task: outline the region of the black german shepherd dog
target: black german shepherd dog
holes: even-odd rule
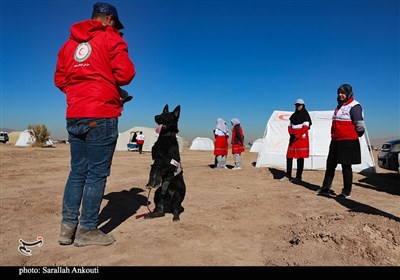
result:
[[[149,181],[146,186],[155,188],[161,185],[156,191],[154,197],[154,201],[155,207],[153,211],[145,215],[145,219],[161,217],[168,213],[173,213],[173,221],[179,221],[179,215],[185,210],[181,205],[185,195],[186,187],[184,182],[178,143],[175,135],[179,132],[178,127],[178,122],[180,114],[180,104],[170,113],[167,103],[160,115],[155,115],[155,121],[158,125],[159,132],[159,136],[152,148],[152,155],[153,163],[150,172]]]

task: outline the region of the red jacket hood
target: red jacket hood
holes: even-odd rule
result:
[[[67,118],[109,118],[120,117],[123,104],[119,95],[120,87],[129,84],[135,75],[135,70],[133,62],[129,58],[127,42],[122,38],[120,33],[111,26],[104,26],[101,21],[95,20],[87,20],[74,24],[71,28],[71,33],[70,37],[63,45],[58,54],[58,58],[54,77],[55,85],[62,91],[66,93],[67,105]],[[77,56],[77,50],[82,50],[87,53],[83,60],[79,60]]]
[[[77,42],[87,42],[89,41],[96,36],[99,32],[104,30],[108,28],[113,28],[113,27],[105,25],[100,21],[98,20],[86,20],[81,22],[80,22],[73,25],[72,26],[70,30],[71,34],[70,36],[72,40],[73,40]],[[121,33],[117,30],[113,30],[118,34],[120,34]]]

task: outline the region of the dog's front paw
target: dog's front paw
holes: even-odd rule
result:
[[[151,188],[155,188],[159,186],[160,186],[161,182],[161,177],[158,166],[154,164],[151,167],[150,173],[149,176],[149,180],[146,186],[149,190]]]
[[[157,176],[150,176],[148,183],[147,182],[146,186],[148,189],[152,188],[156,188],[160,186],[161,184],[161,177]]]
[[[148,183],[146,186],[147,190],[148,189],[156,188],[160,186],[160,184],[153,185],[153,184]]]

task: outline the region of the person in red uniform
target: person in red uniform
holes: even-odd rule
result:
[[[304,99],[297,99],[295,102],[295,111],[290,117],[290,122],[288,128],[289,136],[290,134],[288,149],[287,148],[286,160],[287,166],[285,176],[279,180],[282,181],[291,181],[294,183],[298,183],[302,181],[302,175],[304,167],[304,159],[309,157],[309,137],[308,132],[311,126],[312,122],[309,114],[305,107]],[[292,172],[293,158],[297,159],[297,166],[296,177],[292,180]]]
[[[107,178],[110,174],[112,160],[118,136],[118,119],[123,108],[123,103],[128,100],[120,98],[127,95],[125,91],[121,93],[121,87],[130,83],[135,75],[134,65],[129,57],[127,44],[119,30],[124,28],[119,19],[116,8],[111,4],[99,2],[93,5],[92,19],[72,24],[70,37],[59,51],[54,78],[55,84],[66,96],[67,107],[66,112],[66,125],[71,153],[71,169],[64,189],[60,237],[58,241],[60,245],[68,245],[72,244],[76,246],[99,245],[111,245],[116,239],[110,234],[104,233],[97,228],[99,211],[106,185]]]
[[[240,124],[240,120],[237,118],[233,118],[232,120],[231,118],[232,130],[232,138],[231,136],[232,151],[235,167],[234,165],[233,170],[241,169],[241,153],[244,152],[244,134],[242,128]]]
[[[325,174],[321,189],[316,192],[320,195],[328,195],[334,178],[336,166],[340,163],[342,168],[343,181],[344,185],[341,192],[338,196],[339,199],[343,199],[350,198],[352,187],[352,181],[353,177],[352,170],[352,164],[361,164],[361,151],[359,137],[362,137],[365,131],[365,125],[363,115],[363,110],[359,102],[354,99],[352,88],[349,84],[342,84],[337,90],[337,99],[338,105],[335,110],[332,118],[331,135],[331,142],[329,148],[329,153],[327,158]]]
[[[142,154],[142,151],[145,139],[145,136],[144,136],[142,131],[140,131],[139,134],[136,139],[137,139],[138,148],[139,154]]]
[[[216,127],[213,132],[215,138],[214,147],[215,165],[214,169],[227,169],[226,165],[226,161],[228,153],[228,140],[229,136],[228,129],[227,129],[225,121],[221,118],[217,118],[216,123]]]

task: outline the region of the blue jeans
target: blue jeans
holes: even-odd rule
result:
[[[68,139],[70,144],[71,162],[71,170],[64,191],[62,211],[62,223],[72,226],[79,226],[84,229],[97,229],[98,215],[103,196],[107,178],[110,174],[112,160],[118,137],[118,118],[99,119],[97,118],[76,118],[67,120]]]

